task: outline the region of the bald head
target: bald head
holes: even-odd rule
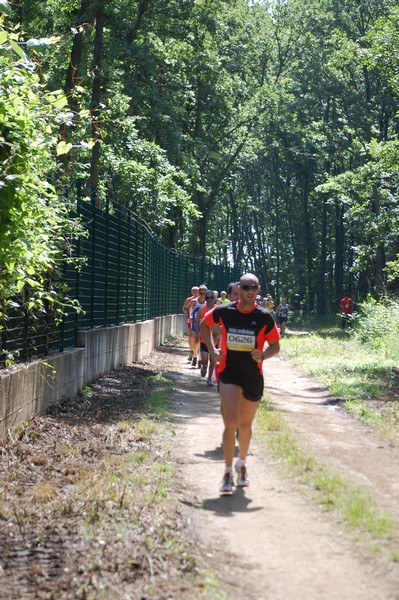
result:
[[[250,273],[246,273],[241,276],[240,281],[240,286],[244,285],[253,284],[257,284],[259,287],[259,281],[255,274]]]

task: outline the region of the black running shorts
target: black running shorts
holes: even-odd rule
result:
[[[262,375],[254,377],[248,377],[244,379],[239,377],[235,377],[221,372],[218,380],[226,384],[232,384],[237,386],[241,388],[243,392],[243,396],[247,399],[254,402],[260,401],[263,395],[264,385],[264,380]]]

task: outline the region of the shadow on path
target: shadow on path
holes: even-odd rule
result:
[[[204,499],[200,502],[186,500],[182,500],[182,504],[195,509],[210,511],[216,516],[223,517],[232,517],[236,513],[251,513],[264,510],[264,506],[251,506],[253,500],[245,495],[245,491],[241,488],[237,488],[234,492],[232,496],[220,496]]]

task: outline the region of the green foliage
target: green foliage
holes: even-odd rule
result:
[[[77,0],[46,0],[36,3],[20,0],[9,17],[15,27],[19,22],[28,42],[24,46],[10,39],[16,59],[23,61],[24,49],[41,68],[30,73],[39,87],[46,80],[50,90],[66,89],[68,103],[50,126],[50,138],[56,122],[62,137],[57,149],[66,187],[78,176],[87,179],[98,168],[100,184],[96,185],[99,200],[117,200],[137,211],[170,246],[230,263],[259,274],[263,291],[271,292],[276,300],[299,293],[305,310],[318,315],[334,311],[345,289],[358,299],[397,290],[399,277],[397,232],[399,228],[397,115],[399,106],[397,68],[399,13],[396,0],[354,3],[323,0],[294,0],[274,2],[166,0],[162,2]],[[94,65],[96,28],[100,11],[105,16],[101,50]],[[52,120],[51,111],[43,118],[47,124]],[[43,172],[53,173],[51,165]]]
[[[108,111],[108,122],[105,129],[107,133],[102,154],[103,175],[100,193],[105,197],[114,195],[118,202],[128,207],[149,223],[155,232],[162,233],[166,226],[175,225],[174,220],[177,208],[187,218],[198,218],[198,212],[187,191],[188,179],[185,173],[169,162],[166,151],[153,142],[143,139],[139,134],[135,118],[122,115],[129,100],[120,93],[113,100]]]
[[[386,268],[388,282],[394,282],[399,279],[399,254],[397,254],[395,260],[389,261],[387,261]]]
[[[394,281],[396,277],[396,262],[397,232],[399,228],[399,198],[397,192],[399,181],[398,156],[399,146],[397,141],[379,142],[373,139],[367,147],[368,154],[366,163],[355,169],[330,178],[322,185],[318,189],[329,194],[330,198],[338,197],[346,204],[348,217],[351,221],[352,229],[356,236],[359,243],[354,248],[356,255],[353,268],[358,272],[369,271],[371,265],[375,264],[377,248],[383,244],[386,255],[392,259],[389,263],[390,281]]]
[[[397,398],[398,390],[398,375],[399,345],[397,339],[399,312],[399,304],[397,300],[391,299],[375,300],[370,298],[359,306],[359,311],[354,316],[354,325],[350,332],[341,330],[338,318],[334,328],[330,323],[313,323],[312,332],[308,335],[290,335],[284,339],[284,350],[306,372],[322,380],[328,387],[333,396],[345,403],[346,408],[364,421],[377,426],[388,436],[397,436],[399,417]]]
[[[358,341],[368,349],[380,352],[385,358],[397,359],[399,356],[399,342],[397,333],[399,330],[399,301],[391,298],[384,298],[378,301],[370,297],[358,306],[359,313],[355,317],[353,334]]]
[[[68,209],[50,182],[55,170],[55,149],[57,138],[54,124],[58,111],[67,103],[61,92],[51,92],[40,83],[37,64],[28,59],[17,34],[5,28],[0,21],[0,156],[1,162],[0,185],[0,321],[6,317],[8,309],[20,302],[26,311],[44,311],[51,306],[56,312],[61,311],[65,301],[65,291],[59,281],[62,264],[70,255],[69,236],[79,228],[68,215]]]

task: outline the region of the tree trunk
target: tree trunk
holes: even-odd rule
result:
[[[375,269],[375,285],[377,293],[380,296],[385,295],[387,289],[386,278],[385,274],[384,269],[386,265],[385,248],[383,243],[379,243],[376,250]]]
[[[254,219],[254,226],[256,237],[257,242],[258,252],[255,256],[255,263],[256,267],[255,270],[260,280],[262,291],[262,293],[269,292],[270,286],[270,279],[268,269],[268,256],[265,249],[266,247],[266,241],[264,238],[264,230],[260,225],[257,217],[255,214]]]
[[[275,241],[276,263],[276,283],[275,290],[276,300],[280,301],[280,232],[279,211],[278,174],[278,157],[275,153],[274,160],[274,194],[275,216]]]
[[[206,257],[206,242],[208,223],[208,218],[206,208],[203,212],[199,222],[199,256]]]
[[[325,200],[323,197],[322,216],[321,241],[320,259],[319,276],[319,283],[317,293],[317,310],[319,315],[324,315],[326,311],[326,282],[327,256],[327,209]]]
[[[74,34],[69,64],[68,66],[65,85],[65,91],[68,96],[68,102],[69,106],[72,110],[76,110],[77,108],[73,98],[70,93],[73,91],[76,85],[76,79],[81,63],[83,51],[84,39],[84,32],[83,28],[86,23],[92,24],[94,20],[93,16],[90,13],[91,0],[81,0],[77,21],[75,28],[78,32]]]
[[[127,37],[128,43],[131,45],[136,38],[139,30],[141,26],[141,23],[145,13],[148,9],[150,4],[150,0],[139,0],[139,2],[136,21],[135,22]]]
[[[314,296],[313,273],[314,240],[313,239],[309,205],[309,179],[308,174],[306,171],[303,193],[303,217],[304,221],[303,224],[304,242],[307,270],[306,275],[307,287],[308,307],[311,312],[314,308]]]
[[[92,117],[92,135],[95,142],[92,151],[90,169],[90,187],[93,193],[98,189],[100,166],[100,158],[101,148],[100,144],[101,134],[100,120],[101,108],[101,93],[103,82],[103,78],[101,68],[102,57],[103,35],[106,18],[104,10],[105,6],[105,1],[103,0],[98,6],[96,13],[96,22],[93,59],[93,67],[94,75],[92,87],[91,109]],[[99,205],[99,201],[97,196],[95,204]]]
[[[93,23],[94,19],[90,14],[91,0],[81,0],[76,26],[77,31],[73,38],[71,53],[67,71],[64,89],[67,98],[69,109],[76,114],[80,110],[73,93],[74,89],[79,82],[78,75],[82,60],[84,45],[84,24]],[[63,154],[58,157],[58,162],[62,170],[62,174],[66,173],[70,162],[72,158],[72,153]],[[67,141],[70,135],[70,131],[73,126],[64,123],[60,127],[59,132],[60,140]]]
[[[341,202],[337,200],[335,203],[335,271],[334,275],[335,281],[335,303],[337,306],[344,293],[344,243],[345,237],[343,220],[344,210]]]
[[[231,215],[232,246],[233,260],[234,266],[240,266],[243,258],[242,245],[241,239],[242,237],[241,233],[242,229],[242,218],[240,221],[238,218],[237,207],[235,198],[234,194],[234,190],[230,190],[229,192]]]

